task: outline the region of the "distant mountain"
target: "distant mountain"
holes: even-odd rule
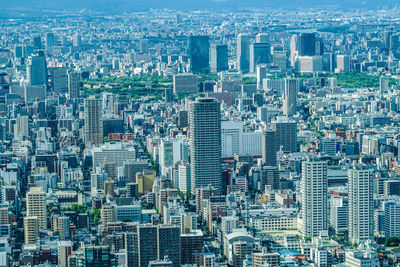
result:
[[[180,10],[191,10],[208,9],[212,10],[231,9],[242,9],[251,8],[270,7],[277,8],[281,7],[294,9],[304,7],[317,7],[336,6],[340,8],[373,8],[385,6],[388,7],[396,5],[397,0],[282,0],[192,0],[11,0],[13,1],[0,0],[1,7],[16,8],[51,9],[58,10],[75,10],[88,9],[111,14],[116,13],[131,12],[147,10],[151,8],[170,8]]]

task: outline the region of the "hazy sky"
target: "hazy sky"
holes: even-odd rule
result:
[[[14,0],[10,1],[6,0],[0,0],[0,5],[3,1],[2,7],[8,7],[12,8],[19,7],[57,9],[91,9],[99,11],[108,12],[140,11],[151,8],[167,8],[192,10],[195,9],[224,9],[262,7],[282,7],[286,8],[313,7],[317,7],[333,5],[344,8],[372,8],[384,6],[390,7],[398,3],[398,0]]]

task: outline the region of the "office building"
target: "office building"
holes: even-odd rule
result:
[[[315,33],[301,33],[299,36],[299,56],[313,56],[315,55],[315,51],[316,45],[315,46],[316,41],[316,38]]]
[[[189,43],[188,52],[190,59],[191,66],[191,70],[194,72],[209,72],[210,68],[209,67],[209,51],[210,47],[209,42],[209,36],[190,36],[189,39]]]
[[[268,187],[273,190],[275,190],[279,189],[279,172],[277,167],[275,166],[263,166],[261,169],[260,182],[260,186],[259,190],[263,192],[266,192],[266,187]]]
[[[76,72],[68,72],[68,95],[69,99],[73,99],[81,97],[80,96],[80,84],[81,74]]]
[[[221,122],[220,103],[216,100],[212,98],[197,98],[196,100],[190,103],[190,113],[189,117],[190,127],[190,141],[191,175],[191,181],[192,193],[197,188],[205,187],[210,185],[216,188],[220,192],[222,188],[221,173]]]
[[[183,233],[180,235],[181,253],[181,265],[186,264],[194,264],[195,262],[195,254],[204,252],[203,251],[204,245],[204,236],[202,231],[200,230],[194,230],[187,232]]]
[[[28,217],[36,216],[38,221],[38,225],[39,229],[47,229],[47,224],[46,203],[46,196],[41,187],[31,187],[26,197],[26,212]]]
[[[348,181],[349,203],[349,207],[348,238],[350,243],[358,244],[367,240],[373,237],[373,218],[374,214],[373,205],[373,170],[367,169],[367,167],[363,165],[353,165],[353,167],[348,170]]]
[[[84,100],[84,140],[86,145],[91,144],[99,144],[103,143],[103,134],[102,113],[103,113],[102,108],[102,104],[101,99],[92,98],[88,98]]]
[[[250,48],[250,36],[245,34],[239,34],[237,37],[237,69],[243,72],[244,73],[249,71],[250,63],[249,46]]]
[[[216,73],[227,70],[229,69],[228,62],[228,46],[225,44],[219,44],[217,45],[212,45],[211,48],[211,71],[212,73]]]
[[[288,119],[282,117],[278,117],[277,120],[276,120],[271,123],[272,129],[275,133],[275,140],[276,142],[275,147],[277,151],[281,150],[286,153],[296,152],[297,150],[297,124],[295,121],[287,120]]]
[[[294,115],[297,111],[297,95],[299,88],[299,83],[298,79],[294,78],[286,78],[285,81],[285,86],[283,94],[283,111],[284,115],[289,116],[290,116]]]
[[[172,262],[173,266],[180,266],[181,258],[180,230],[180,228],[176,226],[168,225],[149,225],[138,225],[137,229],[138,237],[138,256],[139,266],[148,266],[150,262],[159,259],[164,259],[165,255]]]
[[[253,73],[256,71],[256,66],[264,64],[271,63],[271,59],[270,46],[268,43],[254,43],[250,45],[249,56],[249,71]]]
[[[301,211],[300,215],[301,221],[300,226],[302,234],[307,237],[316,237],[320,235],[320,232],[328,229],[328,218],[327,213],[328,209],[327,192],[327,162],[321,160],[317,158],[310,158],[302,162],[302,172],[300,184],[300,191]]]
[[[277,161],[276,163],[277,158],[276,153],[277,150],[276,145],[276,137],[275,139],[276,132],[270,129],[267,129],[263,131],[262,138],[262,159],[263,163],[267,166],[276,166]]]
[[[48,80],[47,69],[47,65],[45,55],[43,51],[39,51],[34,55],[30,56],[27,63],[27,77],[29,85],[34,86],[38,85],[39,86],[45,85],[47,88]]]
[[[68,92],[68,82],[67,69],[64,67],[58,67],[56,68],[49,68],[50,78],[50,86],[55,93],[60,94],[64,94]]]
[[[348,55],[337,55],[336,58],[336,67],[335,72],[346,73],[350,72],[350,56]]]
[[[197,75],[194,75],[190,73],[182,73],[173,76],[173,92],[176,93],[181,93],[179,92],[186,93],[196,93],[199,91],[198,88],[198,80]]]

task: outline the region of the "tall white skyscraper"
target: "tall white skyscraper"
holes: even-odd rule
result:
[[[285,87],[283,97],[283,111],[284,115],[289,116],[291,116],[295,114],[297,110],[297,94],[299,87],[299,80],[295,78],[286,78],[285,81]]]
[[[93,143],[94,144],[99,144],[103,143],[103,138],[102,109],[102,100],[94,98],[88,98],[84,100],[84,138],[85,144]]]
[[[220,103],[215,98],[198,98],[190,104],[189,120],[190,126],[190,146],[191,184],[192,192],[195,192],[195,189],[205,187],[211,185],[221,191],[221,123]]]
[[[352,169],[348,169],[348,181],[349,203],[349,229],[348,236],[349,242],[356,244],[370,239],[373,235],[373,196],[373,170],[368,169],[363,165],[353,165]]]
[[[318,158],[310,158],[302,162],[302,175],[300,184],[301,196],[301,214],[300,212],[301,220],[301,232],[307,237],[312,237],[319,236],[320,232],[328,229],[328,220],[327,211],[328,207],[327,202],[327,162],[322,161]]]

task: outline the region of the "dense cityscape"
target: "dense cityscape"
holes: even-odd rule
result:
[[[225,266],[242,267],[274,266],[369,267],[400,266],[400,10],[396,7],[382,9],[300,8],[294,9],[272,8],[177,10],[172,7],[108,14],[94,10],[13,10],[0,16],[0,266],[125,267]]]

